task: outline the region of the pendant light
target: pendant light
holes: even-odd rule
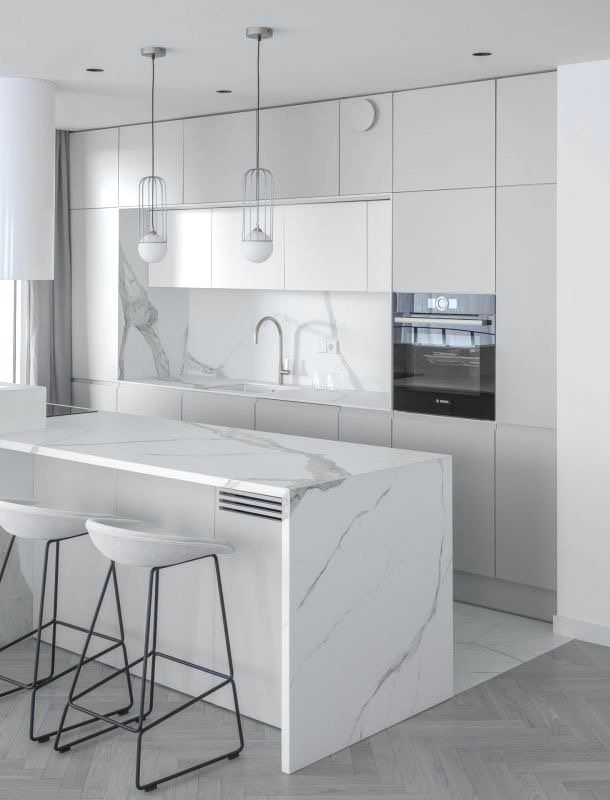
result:
[[[166,56],[166,49],[162,47],[143,47],[140,55],[151,59],[152,67],[151,112],[151,175],[142,178],[139,184],[139,198],[138,211],[139,227],[138,250],[140,257],[147,263],[153,263],[162,260],[167,250],[167,219],[166,186],[164,179],[155,175],[155,122],[154,118],[155,80],[155,59]]]
[[[247,260],[256,263],[263,262],[271,256],[273,249],[273,177],[270,171],[260,167],[260,48],[262,39],[270,39],[274,32],[268,27],[247,27],[245,37],[257,40],[257,95],[256,118],[256,167],[245,172],[243,190],[242,245],[242,253]]]

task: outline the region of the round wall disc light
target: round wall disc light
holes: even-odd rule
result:
[[[350,123],[353,129],[360,132],[366,131],[372,128],[376,120],[376,109],[375,105],[371,100],[365,99],[358,99],[351,104],[350,111]]]

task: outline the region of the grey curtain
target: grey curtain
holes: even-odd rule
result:
[[[47,398],[49,402],[70,404],[72,400],[71,379],[72,375],[71,290],[71,259],[69,213],[68,147],[69,135],[67,131],[56,131],[56,189],[54,267],[54,281],[30,281],[28,293],[28,318],[27,322],[28,338],[27,369],[28,383],[47,386]]]

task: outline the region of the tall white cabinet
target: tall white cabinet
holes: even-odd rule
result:
[[[72,291],[72,345],[73,377],[98,380],[117,380],[117,372],[119,316],[118,256],[119,214],[118,208],[75,209],[70,212],[71,229]]]

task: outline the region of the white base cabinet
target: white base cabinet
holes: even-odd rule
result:
[[[181,420],[181,392],[170,388],[124,383],[119,383],[117,395],[117,412],[122,413],[164,418],[177,420]]]
[[[255,416],[255,398],[228,394],[194,390],[184,390],[182,394],[182,420],[188,422],[195,422],[239,428],[253,429]]]
[[[257,430],[335,440],[338,440],[338,423],[339,409],[335,406],[276,400],[257,399],[255,426]]]
[[[556,430],[499,424],[497,428],[496,451],[496,577],[506,580],[550,590],[556,589]]]
[[[391,412],[378,410],[341,407],[339,411],[339,441],[391,447],[392,417]]]
[[[109,382],[105,383],[98,382],[94,383],[83,381],[73,380],[72,385],[72,401],[73,405],[84,408],[89,408],[98,411],[104,411],[117,412],[117,384]]]
[[[494,516],[494,445],[495,423],[491,422],[396,412],[393,419],[392,446],[400,448],[447,454],[453,456],[454,520],[454,568],[463,571],[493,577],[495,573]],[[408,509],[404,510],[408,521]]]

